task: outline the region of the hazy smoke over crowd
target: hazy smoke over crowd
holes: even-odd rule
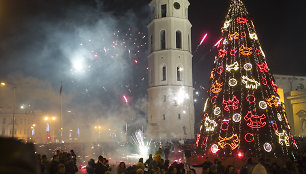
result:
[[[69,1],[57,1],[45,3],[33,0],[28,3],[33,6],[32,11],[22,18],[18,25],[12,22],[8,24],[17,26],[14,31],[10,31],[10,35],[4,36],[6,42],[0,41],[1,61],[2,67],[0,71],[1,80],[6,81],[16,86],[17,107],[22,104],[30,106],[31,110],[45,113],[60,114],[60,87],[62,82],[63,115],[65,119],[64,126],[78,128],[85,133],[90,133],[95,125],[101,125],[111,130],[124,131],[126,126],[132,123],[140,126],[146,123],[146,112],[147,64],[146,60],[147,50],[146,25],[148,21],[149,12],[148,7],[140,4],[147,4],[147,2],[141,2],[136,11],[132,9],[129,10],[119,6],[112,11],[108,10],[116,6],[116,2],[98,1],[99,0],[84,3]],[[12,106],[13,100],[11,88],[8,86],[0,90],[1,99],[0,104],[2,108],[8,108]],[[128,102],[123,101],[122,95],[127,96]],[[42,8],[37,11],[36,6]]]

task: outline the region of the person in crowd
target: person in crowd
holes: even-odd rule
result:
[[[267,174],[267,171],[263,164],[264,162],[265,161],[261,158],[259,161],[254,167],[252,171],[252,174]]]
[[[237,174],[237,173],[234,166],[232,165],[228,165],[226,169],[225,174]]]
[[[152,154],[149,154],[149,157],[144,164],[146,168],[149,168],[149,166],[153,160]]]
[[[56,174],[58,169],[58,166],[60,162],[59,161],[59,155],[54,155],[50,165],[50,169],[49,173],[52,174]]]
[[[127,170],[126,172],[126,166],[124,162],[120,162],[119,166],[117,168],[117,174],[126,174]]]
[[[98,158],[98,161],[95,166],[95,173],[98,174],[104,174],[107,170],[107,168],[104,163],[104,159],[103,156],[100,155]]]
[[[143,170],[144,170],[145,167],[143,163],[143,158],[140,158],[137,164],[136,165],[137,168],[139,169],[139,168]]]
[[[164,165],[164,167],[163,167],[165,171],[168,171],[169,166],[170,162],[169,160],[165,160]]]
[[[241,174],[250,174],[252,171],[254,167],[254,165],[252,159],[253,158],[249,158],[247,161],[247,163],[241,168],[240,173]]]
[[[209,174],[210,170],[209,166],[207,164],[203,164],[205,165],[202,165],[202,174]]]
[[[46,155],[42,155],[41,160],[41,166],[40,164],[41,168],[41,173],[43,174],[47,174],[49,170],[50,164],[50,162],[48,160]]]
[[[165,146],[164,150],[165,160],[168,160],[170,152],[170,149],[168,145],[166,146]]]
[[[65,165],[63,163],[59,163],[57,167],[57,171],[56,174],[66,174],[66,172]]]
[[[87,174],[94,174],[95,172],[95,163],[94,159],[90,159],[88,162],[88,164],[86,168]]]

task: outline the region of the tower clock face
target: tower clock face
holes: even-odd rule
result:
[[[177,2],[174,3],[174,8],[176,9],[180,9],[180,4]]]

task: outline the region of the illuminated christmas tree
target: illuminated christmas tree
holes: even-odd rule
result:
[[[255,30],[254,24],[241,0],[231,0],[230,6],[222,30],[222,38],[215,46],[219,49],[210,76],[210,88],[207,92],[208,96],[205,105],[199,134],[197,136],[196,145],[199,150],[207,154],[218,154],[222,156],[273,156],[278,157],[291,155],[293,150],[296,146],[293,136],[290,133],[290,127],[282,104],[277,93],[277,86],[268,66],[264,53]]]

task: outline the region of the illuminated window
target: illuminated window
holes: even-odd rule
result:
[[[182,36],[181,31],[176,31],[176,48],[181,49],[182,47]]]
[[[161,48],[162,50],[166,49],[166,41],[165,30],[162,30],[160,34],[161,42]]]
[[[168,5],[164,4],[162,5],[161,6],[161,17],[166,17],[167,13],[167,6]]]
[[[163,66],[162,71],[162,81],[166,81],[166,66]]]
[[[181,81],[182,80],[181,77],[181,72],[182,74],[181,70],[182,71],[181,67],[177,67],[177,81]]]

